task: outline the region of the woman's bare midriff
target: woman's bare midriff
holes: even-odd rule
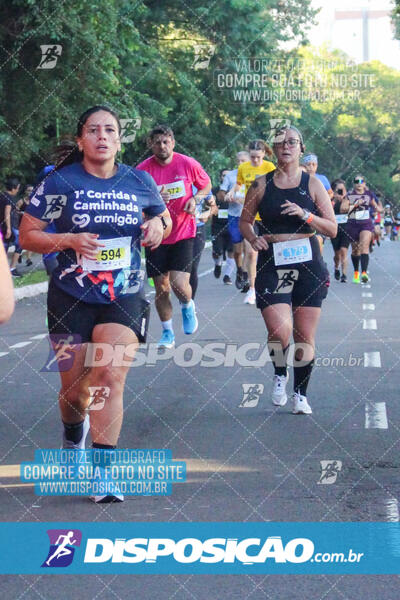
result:
[[[272,243],[300,239],[308,238],[313,236],[314,232],[312,233],[302,233],[284,234],[286,233],[278,234],[265,234],[261,237],[264,237],[268,243]]]

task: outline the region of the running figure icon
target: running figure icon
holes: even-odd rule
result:
[[[338,460],[328,461],[320,461],[321,465],[321,474],[318,484],[331,484],[336,482],[337,477],[340,472],[342,468],[342,461]]]
[[[56,219],[61,216],[63,207],[66,205],[67,198],[66,195],[60,194],[56,195],[46,195],[47,207],[43,216],[43,218],[50,219]]]
[[[77,540],[72,539],[74,534],[73,531],[69,531],[68,534],[59,536],[56,542],[57,548],[53,554],[48,559],[45,564],[49,566],[51,561],[55,558],[60,558],[67,555],[72,554],[72,550],[66,546],[76,544]]]
[[[61,55],[62,49],[61,45],[41,45],[42,57],[37,69],[51,69],[55,67],[58,59]]]
[[[285,292],[291,292],[294,284],[298,278],[298,270],[294,269],[289,270],[277,270],[278,276],[279,278],[277,287],[275,292],[279,292],[281,289],[285,289]],[[288,290],[285,288],[291,288]]]
[[[75,352],[75,348],[73,344],[74,340],[74,336],[70,334],[67,338],[59,340],[55,346],[54,344],[54,350],[56,350],[54,357],[50,360],[46,366],[46,368],[48,371],[53,363],[65,360],[70,360]]]

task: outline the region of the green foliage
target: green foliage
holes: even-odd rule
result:
[[[223,67],[239,55],[252,56],[271,56],[277,53],[279,42],[299,36],[312,16],[309,0],[225,0],[211,4],[196,0],[186,3],[180,0],[158,1],[109,0],[101,5],[91,0],[71,0],[67,3],[55,3],[50,0],[9,0],[0,8],[0,63],[1,67],[0,108],[0,179],[12,171],[31,181],[47,160],[60,135],[75,133],[77,116],[88,107],[98,103],[108,103],[118,110],[122,118],[140,117],[142,122],[135,142],[124,146],[123,161],[134,164],[146,154],[145,133],[158,121],[168,121],[174,128],[178,144],[177,150],[195,155],[215,175],[220,165],[210,161],[211,152],[217,148],[221,153],[221,162],[227,163],[224,155],[234,156],[237,138],[242,147],[255,130],[262,131],[267,120],[257,126],[259,107],[232,103],[229,97],[216,90],[213,79],[213,69]],[[193,68],[194,54],[193,44],[211,44],[217,47],[209,69],[197,70]],[[39,69],[42,43],[62,45],[62,53],[54,69]]]
[[[361,92],[360,98],[313,100],[282,97],[277,101],[263,97],[255,101],[233,96],[233,89],[218,87],[218,74],[246,74],[245,61],[254,66],[256,58],[265,60],[263,91],[286,90],[285,84],[276,85],[275,75],[295,75],[297,90],[311,92],[316,83],[307,79],[316,60],[347,61],[340,52],[316,51],[305,46],[307,29],[315,16],[310,0],[223,0],[216,2],[169,0],[110,0],[100,3],[89,0],[71,0],[67,3],[56,3],[49,0],[7,0],[0,9],[0,146],[0,180],[12,171],[31,182],[48,158],[59,137],[75,133],[77,116],[93,104],[110,104],[124,118],[140,117],[141,124],[133,143],[124,144],[122,161],[134,165],[146,156],[146,133],[158,122],[167,122],[173,127],[177,141],[176,151],[196,156],[215,180],[219,169],[234,164],[234,154],[255,137],[267,138],[270,132],[270,119],[286,118],[303,128],[307,148],[319,154],[321,170],[331,178],[342,176],[350,179],[356,170],[364,172],[372,186],[392,197],[398,193],[398,184],[392,178],[399,161],[399,73],[376,62],[359,67],[359,72],[374,75],[375,87]],[[54,69],[38,69],[43,44],[61,44],[62,52]],[[196,68],[195,49],[201,45],[213,48],[208,68]],[[256,93],[260,87],[252,81],[243,91]],[[302,60],[304,65],[293,72],[289,64]],[[331,69],[330,76],[344,72],[340,65]],[[287,41],[296,49],[285,50]],[[331,90],[335,87],[331,80],[326,87]]]
[[[317,50],[303,47],[300,54],[305,63],[304,70],[311,73],[314,64],[332,65],[332,68],[318,69],[325,76],[323,89],[327,95],[327,100],[319,102],[307,102],[302,104],[300,121],[306,139],[307,149],[316,153],[319,157],[320,170],[328,176],[331,180],[338,177],[344,178],[350,184],[354,176],[361,172],[366,178],[371,187],[396,203],[400,190],[400,185],[392,175],[396,172],[400,157],[400,106],[397,99],[400,93],[400,71],[388,67],[377,61],[355,65],[349,64],[347,58],[341,52],[329,52],[325,49]],[[334,93],[339,94],[336,99]]]

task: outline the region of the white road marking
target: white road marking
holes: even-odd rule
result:
[[[381,362],[380,353],[379,351],[375,351],[373,352],[364,352],[364,367],[375,367],[380,368],[381,366]]]
[[[371,310],[371,311],[375,310],[375,304],[363,304],[362,307],[363,310]]]
[[[390,498],[384,501],[387,513],[387,521],[392,522],[399,522],[400,518],[399,512],[398,501],[396,498]]]
[[[363,329],[377,330],[377,323],[376,319],[364,319],[363,322]]]
[[[389,497],[383,500],[384,510],[386,514],[386,521],[393,523],[398,523],[400,520],[398,500],[393,497]],[[388,544],[390,545],[392,552],[394,556],[399,557],[400,555],[400,541],[398,535],[398,527],[394,528],[390,528],[388,532]]]
[[[10,349],[21,348],[31,344],[33,342],[31,341],[26,341],[24,342],[20,342],[13,345],[9,347]]]
[[[16,349],[24,347],[31,344],[33,339],[34,340],[42,339],[48,336],[47,335],[46,333],[44,334],[40,334],[33,336],[31,336],[30,341],[23,341],[15,344],[11,346],[8,347],[11,349]],[[9,352],[0,352],[0,358],[5,355],[9,354]]]
[[[386,402],[371,402],[365,404],[365,428],[370,429],[387,429],[388,425],[386,409]]]
[[[372,293],[368,292],[363,292],[362,295],[362,297],[366,298],[370,298],[374,295]]]
[[[200,278],[208,274],[213,272],[214,270],[214,268],[210,269],[209,269],[203,272],[198,275],[198,278]]]
[[[365,288],[370,289],[371,287],[371,285],[369,284],[363,284],[363,288]]]
[[[198,278],[204,277],[205,276],[213,272],[214,270],[214,268],[211,268],[199,274],[198,273]],[[153,290],[149,292],[144,296],[147,298],[150,296],[155,294],[156,293],[155,290]]]

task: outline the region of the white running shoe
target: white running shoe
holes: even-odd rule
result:
[[[256,297],[255,290],[254,288],[250,288],[246,294],[244,301],[245,304],[249,304],[254,305],[256,302]]]
[[[114,493],[106,495],[91,496],[89,497],[91,501],[97,504],[103,504],[116,503],[123,502],[125,497],[121,494],[116,492],[112,492]]]
[[[289,373],[287,376],[281,375],[283,376],[275,375],[274,374],[273,381],[272,401],[275,406],[285,406],[287,402],[286,386],[289,379]]]
[[[118,482],[114,482],[106,477],[105,470],[103,467],[97,467],[97,473],[96,477],[93,481],[93,485],[96,486],[96,490],[100,492],[98,495],[94,494],[90,496],[90,500],[91,500],[97,504],[102,504],[118,502],[123,502],[125,497],[121,494],[120,487]]]
[[[312,414],[312,410],[310,406],[307,401],[306,397],[296,392],[294,392],[293,397],[293,408],[292,413],[295,414]]]

